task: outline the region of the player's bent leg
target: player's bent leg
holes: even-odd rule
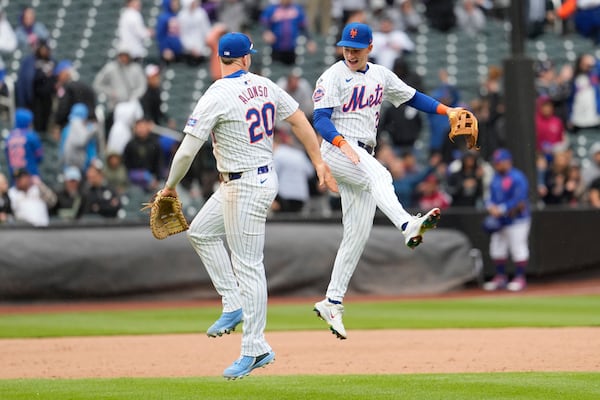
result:
[[[409,248],[413,249],[423,242],[423,234],[428,230],[435,228],[441,216],[441,212],[439,208],[434,208],[422,216],[419,214],[411,218],[403,229],[403,233],[405,237],[405,243]]]
[[[342,317],[344,310],[344,306],[341,304],[334,304],[329,299],[325,299],[315,304],[313,310],[316,312],[317,316],[325,321],[329,326],[332,333],[338,338],[342,340],[347,338],[346,330],[343,324]]]

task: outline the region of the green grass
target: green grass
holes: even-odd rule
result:
[[[245,399],[278,400],[295,399],[325,400],[340,399],[441,399],[445,400],[482,399],[533,399],[590,400],[600,398],[600,373],[497,373],[493,374],[451,374],[312,376],[252,376],[242,380],[229,382],[220,378],[118,379],[44,380],[20,380],[0,381],[0,397],[4,400],[124,399],[128,400],[181,399]]]
[[[531,327],[600,326],[600,296],[563,296],[559,297],[507,297],[456,299],[412,300],[358,303],[347,302],[344,317],[345,325],[357,329],[405,329]],[[111,311],[66,312],[61,313],[0,315],[0,338],[14,338],[136,334],[187,333],[203,332],[220,314],[220,307],[200,307],[194,308]],[[281,304],[269,306],[267,330],[318,330],[323,328],[322,322],[317,319],[312,311],[312,303],[308,301],[304,304],[285,305]]]

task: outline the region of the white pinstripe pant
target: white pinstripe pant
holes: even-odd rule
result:
[[[223,310],[227,312],[242,308],[244,320],[241,351],[241,355],[256,356],[269,352],[271,348],[264,338],[267,310],[267,286],[263,261],[266,215],[277,193],[278,183],[276,174],[271,167],[269,172],[259,175],[255,171],[244,173],[240,179],[222,183],[217,191],[211,196],[191,223],[187,236],[205,267],[218,293],[222,296]],[[225,234],[231,254],[231,258],[228,254],[222,239]]]
[[[401,230],[402,225],[410,219],[411,215],[406,212],[398,200],[393,187],[391,174],[380,162],[360,147],[351,139],[345,138],[358,153],[360,157],[359,165],[355,165],[344,156],[338,148],[324,141],[321,147],[323,158],[329,165],[338,185],[341,199],[343,216],[343,237],[335,260],[329,285],[326,294],[328,298],[338,301],[342,301],[351,278],[366,244],[372,227],[374,215],[377,207],[388,217],[397,228]],[[403,243],[403,238],[399,236],[399,243]]]

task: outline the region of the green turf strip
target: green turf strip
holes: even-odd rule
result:
[[[347,302],[344,317],[345,325],[354,329],[402,329],[531,327],[600,326],[600,296],[563,296],[559,297],[507,297],[456,299],[414,300],[374,302]],[[48,337],[135,334],[189,333],[204,332],[220,314],[220,307],[200,307],[194,308],[112,311],[67,312],[61,313],[0,315],[0,338]],[[283,305],[269,305],[267,331],[323,329],[323,322],[316,318],[312,310],[313,304],[309,301],[305,304]]]
[[[540,399],[583,400],[600,398],[600,373],[496,373],[492,374],[444,374],[333,376],[252,376],[236,381],[226,381],[221,378],[99,379],[69,380],[0,380],[0,397],[4,400],[24,400],[111,399],[142,400],[165,399],[173,400],[184,399],[248,399],[275,400],[298,399],[322,400],[343,399],[444,399]]]

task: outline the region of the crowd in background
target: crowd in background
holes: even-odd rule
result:
[[[476,98],[466,102],[444,68],[438,71],[438,85],[428,90],[406,56],[415,50],[414,34],[422,24],[442,32],[461,30],[472,37],[485,32],[487,18],[506,19],[510,1],[474,0],[278,0],[267,1],[219,0],[163,0],[161,11],[152,22],[144,18],[141,7],[149,6],[140,0],[125,0],[118,23],[116,55],[97,72],[92,82],[78,80],[72,61],[54,59],[47,22],[38,20],[34,7],[24,7],[18,20],[13,21],[0,11],[0,54],[20,49],[23,54],[14,88],[16,113],[4,142],[8,175],[0,174],[0,222],[22,221],[37,226],[48,225],[52,218],[73,220],[86,216],[116,219],[132,190],[148,198],[160,187],[179,141],[171,135],[156,135],[156,126],[178,130],[177,122],[162,111],[161,76],[164,67],[172,63],[186,63],[191,68],[206,68],[213,80],[221,77],[215,51],[219,36],[228,31],[246,31],[253,26],[261,26],[261,36],[252,39],[270,46],[273,61],[289,67],[289,74],[276,82],[298,101],[302,110],[311,118],[313,85],[295,64],[299,43],[312,54],[318,50],[314,38],[328,35],[331,29],[352,21],[368,22],[374,29],[372,60],[393,70],[404,82],[450,106],[461,106],[472,110],[479,119],[481,151],[466,151],[461,143],[448,142],[449,125],[446,116],[421,114],[408,106],[384,107],[378,133],[377,158],[391,171],[397,196],[405,207],[418,209],[483,206],[494,170],[489,161],[494,150],[505,146],[502,69],[492,64]],[[554,65],[551,59],[535,62],[535,86],[537,93],[535,119],[537,183],[540,205],[592,206],[600,209],[600,66],[594,54],[581,54],[572,65]],[[296,212],[328,214],[340,207],[336,194],[318,192],[309,163],[284,125],[276,128],[274,153],[278,172],[285,176],[272,212]],[[536,38],[560,19],[565,26],[597,43],[600,27],[580,26],[581,13],[600,9],[600,1],[589,1],[573,9],[555,10],[553,2],[530,0],[526,13],[528,38]],[[208,199],[219,180],[209,148],[200,154],[183,183],[191,198]],[[39,170],[49,143],[57,144],[59,169],[57,177],[44,176]],[[595,138],[589,152],[589,160],[582,161],[573,151],[573,142],[582,134]],[[0,58],[0,97],[8,98],[4,64]]]

